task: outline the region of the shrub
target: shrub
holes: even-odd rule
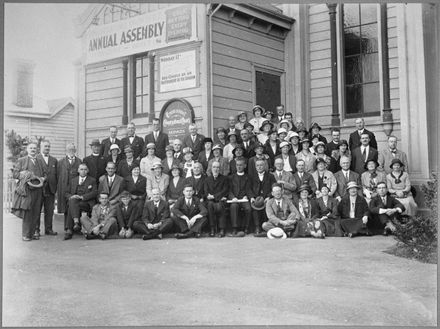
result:
[[[6,159],[14,163],[21,157],[27,155],[26,147],[30,141],[35,141],[39,147],[41,141],[46,137],[42,136],[35,136],[32,138],[27,137],[22,137],[13,130],[6,130],[5,134],[6,140],[6,145],[10,151],[10,155]]]
[[[437,249],[438,245],[437,240],[438,222],[438,208],[437,204],[438,182],[438,177],[434,172],[432,175],[432,180],[426,184],[422,185],[421,190],[423,191],[425,203],[430,210],[429,214],[425,215],[411,217],[409,216],[404,217],[402,221],[396,225],[395,239],[398,241],[397,247],[403,250],[396,252],[410,258],[414,258],[424,262],[437,263]]]

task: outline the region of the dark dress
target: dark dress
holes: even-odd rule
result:
[[[300,199],[292,201],[298,210],[300,214],[300,219],[297,224],[292,234],[292,238],[301,237],[307,237],[311,236],[309,226],[308,228],[308,223],[313,222],[318,216],[318,207],[316,201],[312,199],[309,199],[307,208],[304,212],[300,211],[299,202],[300,204]]]
[[[327,216],[327,219],[321,220],[322,229],[323,233],[327,236],[335,236],[339,237],[343,236],[342,230],[340,225],[340,221],[337,210],[338,202],[337,200],[331,197],[328,197],[327,205],[326,206],[322,198],[317,199],[319,218],[322,218],[323,216]]]
[[[174,181],[174,177],[170,177],[170,179],[168,187],[166,196],[166,200],[171,203],[176,200],[183,196],[183,189],[185,184],[185,179],[181,177],[180,176],[178,182],[175,186]]]

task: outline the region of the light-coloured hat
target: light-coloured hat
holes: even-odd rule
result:
[[[358,189],[360,188],[355,181],[351,181],[347,183],[346,190],[350,190],[349,189],[354,187]]]
[[[156,149],[156,147],[155,143],[148,143],[146,147],[146,149]]]
[[[162,163],[158,161],[158,162],[153,163],[152,168],[151,166],[151,170],[155,170],[157,168],[162,168],[163,170],[163,166]]]
[[[277,133],[279,134],[283,133],[287,133],[287,130],[284,128],[279,128]]]
[[[292,145],[288,142],[284,141],[279,144],[280,149],[284,147],[285,146],[291,147],[290,146]]]
[[[277,227],[270,229],[267,233],[267,237],[270,239],[286,239],[287,237],[286,233],[281,228]]]
[[[212,151],[213,151],[217,149],[223,150],[223,147],[219,144],[217,144],[213,146]]]
[[[116,144],[112,144],[109,149],[109,154],[111,154],[111,151],[115,149],[119,150],[118,151],[118,154],[122,153],[121,152],[121,151],[118,145]]]
[[[183,151],[182,149],[183,154],[191,153],[194,154],[192,149],[189,147],[185,147],[184,149],[183,147]]]
[[[291,138],[296,137],[299,139],[299,134],[293,131],[290,131],[287,136],[286,138],[287,138],[290,142]]]

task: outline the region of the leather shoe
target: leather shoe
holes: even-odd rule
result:
[[[180,233],[176,233],[175,236],[176,239],[184,239],[188,238],[188,235],[186,234]]]
[[[211,228],[209,236],[212,237],[216,236],[215,235],[215,231],[216,230],[212,229]]]
[[[40,234],[38,233],[37,235],[37,232],[35,233],[34,234],[32,237],[33,240],[39,240],[40,238]]]
[[[28,236],[23,236],[22,239],[24,241],[32,241],[32,238],[26,237]]]
[[[353,233],[348,233],[348,237],[351,238],[355,237],[354,236]]]
[[[40,236],[41,236],[39,231],[35,231],[34,234],[34,236],[40,238]]]
[[[68,240],[72,239],[72,234],[70,233],[65,233],[63,240]]]
[[[49,235],[53,236],[57,235],[57,232],[55,232],[52,230],[47,230],[46,232],[45,230],[45,235]]]
[[[195,238],[200,238],[201,237],[201,233],[196,233],[195,236]]]
[[[85,233],[84,236],[86,240],[98,239],[97,238],[99,237],[95,235],[90,233]]]
[[[147,235],[142,235],[142,240],[149,240],[154,238],[156,236],[153,234],[145,234]]]
[[[257,234],[257,231],[254,235],[254,237],[267,237],[267,233],[266,232],[262,232],[260,230]]]
[[[221,229],[218,235],[219,238],[223,238],[225,235],[225,233],[223,229]]]
[[[79,223],[75,223],[73,229],[73,231],[78,232],[82,231],[81,230],[81,225]]]
[[[106,238],[106,234],[104,233],[99,233],[99,237],[101,240],[105,240]]]

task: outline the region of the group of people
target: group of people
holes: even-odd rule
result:
[[[44,209],[45,235],[56,235],[52,228],[55,198],[56,194],[58,213],[64,214],[64,240],[70,240],[75,233],[83,234],[86,239],[103,239],[117,235],[121,238],[161,239],[164,233],[174,232],[177,239],[200,237],[205,226],[210,237],[223,236],[242,237],[252,232],[257,236],[266,236],[270,238],[343,236],[368,235],[380,233],[387,235],[395,231],[395,223],[403,215],[414,216],[418,209],[412,195],[406,154],[397,148],[397,138],[389,135],[387,148],[378,151],[375,135],[366,129],[363,118],[355,119],[356,130],[350,134],[348,141],[340,139],[340,129],[331,129],[331,142],[320,134],[321,127],[315,122],[307,130],[302,119],[293,120],[293,113],[286,113],[283,105],[277,106],[274,114],[257,105],[252,108],[253,117],[248,119],[246,111],[228,118],[228,127],[217,128],[214,138],[199,135],[196,124],[189,125],[189,134],[181,140],[177,139],[170,142],[167,134],[162,131],[159,119],[152,119],[152,131],[143,138],[137,135],[134,122],[127,125],[127,136],[119,140],[117,126],[109,127],[110,136],[101,141],[94,139],[90,142],[91,154],[82,160],[77,157],[75,145],[71,143],[66,146],[66,156],[59,160],[50,155],[50,141],[42,140],[38,154],[38,145],[32,142],[27,145],[28,155],[18,160],[13,169],[13,177],[17,179],[17,187],[14,194],[13,212],[23,218],[22,237],[24,241],[38,240],[40,236],[40,212]]]

